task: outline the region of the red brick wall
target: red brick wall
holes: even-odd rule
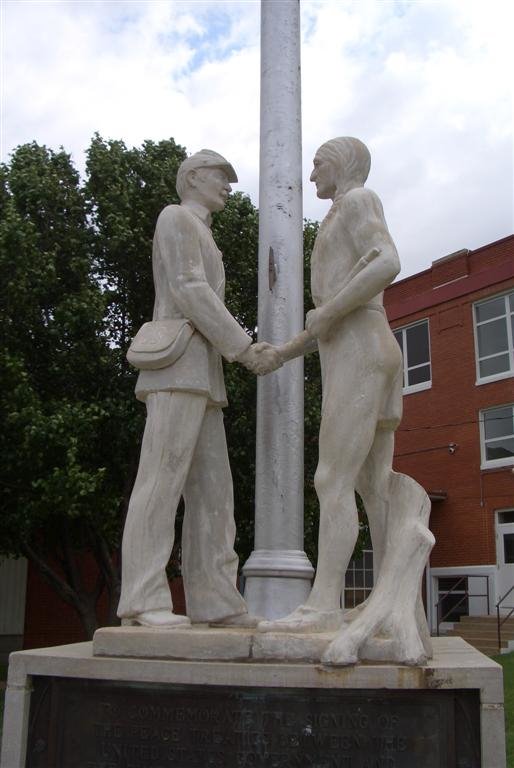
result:
[[[480,438],[478,418],[481,409],[514,402],[514,377],[477,386],[472,309],[474,301],[514,288],[514,276],[491,284],[494,274],[503,275],[514,267],[514,236],[469,253],[456,255],[454,268],[451,259],[436,263],[432,268],[392,286],[385,291],[385,304],[394,329],[425,318],[429,319],[432,369],[432,385],[430,389],[404,396],[404,417],[396,435],[395,468],[412,476],[429,491],[444,490],[448,499],[432,504],[431,526],[437,541],[431,557],[431,566],[439,567],[491,564],[496,562],[494,510],[514,506],[514,477],[510,467],[494,470],[480,470]],[[467,294],[462,290],[469,278],[462,277],[455,280],[459,295],[442,302],[430,284],[440,285],[443,278],[464,274],[467,269],[474,289]],[[410,314],[401,314],[402,305],[412,308],[421,295],[425,305]],[[427,293],[433,290],[434,304],[427,307]],[[454,454],[447,451],[450,443],[458,445]]]

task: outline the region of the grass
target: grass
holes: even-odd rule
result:
[[[3,715],[4,705],[5,691],[2,685],[0,689],[0,744],[1,744],[3,724]],[[7,665],[0,665],[0,682],[5,681],[7,676]]]
[[[505,705],[506,737],[507,768],[514,768],[514,653],[499,655],[492,658],[503,667]]]

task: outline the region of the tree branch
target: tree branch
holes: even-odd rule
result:
[[[76,562],[75,558],[72,553],[72,547],[70,542],[69,527],[69,523],[66,519],[63,524],[63,531],[62,542],[65,565],[67,574],[72,587],[77,594],[80,595],[85,593],[82,577]]]
[[[23,543],[21,549],[23,553],[38,569],[46,581],[56,590],[59,595],[66,603],[71,605],[77,609],[79,604],[79,599],[77,594],[46,562],[29,544]]]

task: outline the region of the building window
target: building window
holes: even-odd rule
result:
[[[509,465],[514,463],[514,404],[507,405],[482,411],[480,415],[481,446],[482,458],[482,467],[493,467]]]
[[[394,330],[395,337],[402,351],[404,364],[403,383],[404,392],[409,393],[429,388],[431,384],[431,374],[429,328],[428,320],[424,320],[415,324]]]
[[[372,590],[374,581],[373,578],[373,550],[363,550],[360,557],[351,561],[346,572],[344,594],[344,608],[349,609],[361,604],[368,597]]]
[[[474,304],[474,311],[477,367],[477,379],[481,382],[514,375],[514,292]]]

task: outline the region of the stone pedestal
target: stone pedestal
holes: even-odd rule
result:
[[[244,660],[234,661],[201,661],[148,658],[94,656],[92,642],[16,653],[10,657],[1,768],[165,768],[208,768],[266,768],[323,766],[341,768],[505,768],[502,668],[458,638],[435,638],[435,658],[425,667],[403,667],[392,664],[363,664],[352,667],[324,667],[317,663]],[[233,656],[247,660],[255,639],[252,632],[231,633]],[[198,628],[198,637],[210,633],[214,657],[227,652],[226,632]],[[145,630],[144,641],[150,654],[161,655],[167,650],[160,642],[165,633]],[[109,630],[103,630],[95,639],[96,652],[101,654],[112,639]],[[134,632],[128,630],[121,652],[135,655]],[[194,649],[193,631],[182,631],[182,654],[188,654],[186,637]]]

